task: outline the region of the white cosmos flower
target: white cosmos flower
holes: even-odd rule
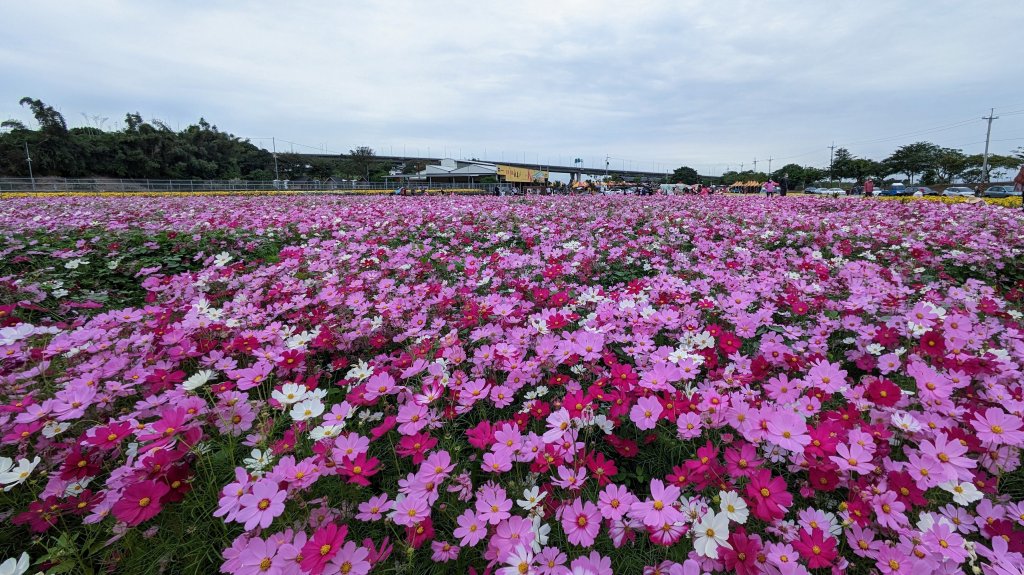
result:
[[[921,424],[913,417],[907,413],[898,413],[891,416],[891,421],[893,425],[909,433],[914,433],[921,430]]]
[[[201,387],[210,381],[216,376],[216,372],[212,370],[200,370],[181,383],[182,388],[188,391],[193,391]]]
[[[253,449],[250,454],[250,457],[244,459],[243,462],[244,466],[251,471],[262,471],[270,462],[270,452],[268,451],[265,453],[259,449]]]
[[[531,510],[543,500],[547,493],[541,493],[539,487],[533,487],[523,491],[523,499],[517,500],[517,504],[524,510]]]
[[[534,538],[532,545],[535,553],[539,553],[542,546],[546,545],[548,543],[548,539],[551,529],[551,525],[542,522],[540,516],[534,515],[532,522],[532,530],[534,534]]]
[[[327,438],[335,438],[339,436],[343,430],[343,426],[339,425],[324,425],[316,427],[310,431],[310,438],[315,442]]]
[[[0,566],[0,575],[22,575],[28,571],[30,564],[30,557],[26,552],[22,552],[21,556],[16,559],[12,557],[4,561]]]
[[[16,466],[7,471],[0,474],[0,484],[4,484],[4,491],[9,491],[26,480],[35,468],[42,461],[38,455],[31,461],[24,459],[19,460]]]
[[[372,376],[373,375],[373,371],[364,360],[360,360],[358,364],[352,367],[346,374],[346,378],[358,381],[362,381]]]
[[[215,267],[222,267],[228,264],[233,258],[229,253],[225,252],[221,252],[215,257],[214,262]]]
[[[727,515],[728,519],[740,524],[744,524],[748,518],[749,514],[748,504],[735,492],[731,491],[721,491],[719,494],[721,501],[721,511]]]
[[[49,421],[44,426],[42,430],[43,435],[48,438],[52,438],[64,432],[71,426],[70,422],[65,422]]]
[[[982,495],[972,482],[964,482],[950,481],[939,485],[939,487],[951,493],[955,502],[960,505],[965,506],[982,499]]]
[[[272,393],[272,398],[284,406],[291,405],[307,399],[309,392],[305,386],[295,383],[285,383],[280,390],[274,390]]]
[[[718,559],[718,548],[722,546],[732,549],[727,541],[729,534],[729,519],[724,512],[716,514],[710,511],[695,525],[692,532],[695,534],[694,547],[699,556]]]
[[[0,345],[5,346],[12,345],[16,342],[30,337],[35,331],[35,327],[27,323],[21,323],[11,327],[0,328]]]
[[[294,405],[290,413],[291,418],[296,421],[303,421],[320,416],[324,412],[325,406],[319,399],[311,398],[302,401]]]

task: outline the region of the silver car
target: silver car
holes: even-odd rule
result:
[[[986,189],[982,194],[983,197],[1001,198],[1003,197],[1020,196],[1022,195],[1020,191],[1015,191],[1013,186],[999,185],[995,186],[992,186]]]
[[[963,186],[953,186],[945,189],[942,193],[943,196],[951,196],[974,197],[976,193],[971,188]]]

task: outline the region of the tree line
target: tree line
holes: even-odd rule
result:
[[[19,102],[31,111],[37,126],[30,127],[17,120],[7,120],[0,123],[0,176],[29,177],[26,151],[31,158],[33,175],[37,177],[105,177],[131,179],[234,179],[271,180],[276,178],[294,180],[306,178],[323,180],[333,176],[346,179],[379,181],[392,169],[392,164],[378,160],[372,148],[360,147],[350,151],[348,157],[312,158],[290,153],[279,153],[276,164],[272,153],[232,134],[222,131],[202,118],[196,123],[176,132],[159,120],[146,121],[137,113],[126,113],[123,129],[105,130],[94,127],[69,127],[63,115],[42,100],[25,97]]]
[[[870,178],[880,184],[895,175],[901,175],[925,185],[959,182],[974,183],[991,180],[992,175],[998,175],[1004,170],[1016,170],[1024,160],[1024,148],[1019,149],[1011,155],[990,154],[988,160],[988,178],[984,177],[983,170],[984,159],[982,154],[969,155],[958,149],[945,148],[929,142],[919,142],[899,147],[888,157],[880,161],[857,157],[844,148],[836,148],[831,165],[821,168],[790,163],[770,173],[751,170],[724,172],[718,181],[727,185],[737,182],[754,181],[766,181],[769,177],[780,182],[786,175],[792,187],[802,187],[828,180],[833,181],[850,180],[862,182]],[[689,184],[698,183],[702,179],[694,169],[685,166],[676,170],[671,177],[672,181]]]

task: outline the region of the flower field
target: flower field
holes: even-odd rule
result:
[[[1024,218],[1018,211],[986,205],[738,197],[366,198],[213,195],[202,197],[27,197],[0,201],[0,559],[28,554],[32,573],[229,573],[239,575],[418,573],[574,574],[1021,573],[1024,568],[1024,375],[1024,238]]]

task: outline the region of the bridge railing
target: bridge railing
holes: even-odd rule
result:
[[[260,181],[254,180],[180,180],[96,178],[8,178],[0,178],[0,192],[167,192],[242,191],[272,191],[276,190],[338,192],[362,190],[396,190],[404,184],[388,182],[316,181],[306,180],[293,181],[287,180]],[[403,186],[412,189],[478,189],[482,191],[491,191],[496,184],[419,182]]]

